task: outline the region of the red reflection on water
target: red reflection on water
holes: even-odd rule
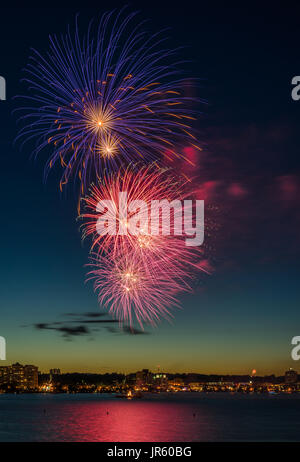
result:
[[[39,440],[62,441],[89,441],[126,442],[134,441],[139,442],[146,441],[151,442],[174,441],[191,441],[199,439],[199,430],[202,439],[206,440],[206,432],[205,417],[193,412],[192,404],[138,401],[119,401],[114,401],[70,402],[71,403],[60,402],[58,406],[52,406],[47,410],[46,417],[38,423],[36,430],[39,434]]]

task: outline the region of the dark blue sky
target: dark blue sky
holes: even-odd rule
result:
[[[78,11],[83,26],[107,9],[83,8],[74,4],[74,8],[2,8],[0,38],[0,72],[7,80],[7,102],[0,102],[1,210],[1,256],[0,335],[6,336],[8,348],[7,364],[17,360],[39,365],[41,369],[60,366],[64,371],[131,370],[146,367],[153,369],[159,365],[164,370],[227,373],[248,373],[253,367],[260,373],[281,373],[289,366],[298,367],[290,358],[290,341],[293,336],[300,335],[299,290],[299,147],[300,103],[291,100],[291,78],[300,74],[300,54],[298,44],[299,12],[287,8],[250,6],[243,9],[189,2],[177,4],[173,2],[155,2],[143,7],[139,2],[131,2],[131,9],[141,11],[141,18],[149,19],[149,30],[154,32],[165,27],[170,27],[169,35],[172,46],[184,46],[183,57],[193,60],[187,67],[191,76],[202,79],[197,95],[208,100],[208,105],[201,108],[203,115],[199,121],[200,139],[207,146],[198,159],[199,190],[208,204],[218,208],[214,216],[219,228],[211,241],[215,272],[196,287],[195,294],[182,298],[183,309],[174,313],[173,325],[164,321],[155,330],[148,328],[145,335],[132,335],[116,332],[105,323],[85,336],[62,336],[63,332],[43,328],[37,329],[33,324],[60,322],[67,325],[71,318],[85,321],[90,317],[80,314],[99,310],[91,285],[84,285],[88,246],[82,246],[76,218],[76,194],[70,189],[65,197],[60,194],[55,173],[43,184],[43,156],[33,162],[28,148],[21,151],[13,143],[16,133],[15,119],[11,113],[18,103],[11,98],[26,91],[20,82],[31,48],[47,51],[49,34],[64,32]],[[124,4],[111,1],[110,9]]]

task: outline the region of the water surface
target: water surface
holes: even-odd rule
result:
[[[145,441],[156,442],[229,441],[300,441],[300,395],[250,395],[219,393],[179,393],[173,394],[145,395],[144,399],[131,401],[118,399],[108,394],[63,394],[59,395],[45,394],[16,395],[4,394],[0,395],[0,441],[95,441],[116,442],[129,441],[140,442]]]

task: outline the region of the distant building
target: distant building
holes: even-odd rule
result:
[[[9,383],[10,370],[10,366],[0,366],[0,384],[4,384]]]
[[[166,374],[165,373],[157,372],[153,377],[153,382],[156,386],[166,388],[168,384],[168,379]]]
[[[55,375],[60,375],[61,373],[60,369],[50,369],[50,374]]]
[[[202,387],[203,387],[203,383],[199,382],[190,382],[189,385],[190,389],[193,390],[197,390]]]
[[[16,363],[11,366],[10,377],[10,382],[21,387],[24,387],[25,385],[25,370],[24,366],[19,363]]]
[[[31,365],[26,365],[24,366],[19,363],[16,363],[10,366],[0,366],[0,385],[2,384],[13,385],[20,388],[29,389],[37,388],[38,384],[38,367]]]
[[[142,386],[149,385],[152,383],[153,378],[153,374],[147,369],[143,369],[142,371],[138,371],[136,374],[136,385],[140,387]]]
[[[49,376],[50,374],[50,381],[52,381],[54,375],[55,376],[60,375],[61,373],[60,369],[56,368],[54,369],[50,369],[49,374],[50,372]]]
[[[184,386],[184,380],[180,377],[177,377],[173,378],[174,379],[168,381],[168,384],[171,386],[175,386],[173,387],[180,386]]]
[[[298,375],[296,371],[290,368],[289,370],[285,372],[285,383],[288,384],[292,384],[297,383],[298,379]]]
[[[25,381],[27,388],[37,388],[38,386],[38,367],[37,367],[33,365],[25,365],[24,367],[25,377]]]

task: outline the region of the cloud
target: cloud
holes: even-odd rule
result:
[[[149,333],[149,332],[139,329],[128,326],[123,326],[118,329],[117,329],[113,327],[108,327],[106,328],[109,332],[117,334],[139,335],[148,335]]]
[[[54,330],[62,334],[65,338],[70,339],[70,338],[75,336],[90,335],[91,331],[85,326],[84,325],[80,325],[75,327],[71,327],[66,325],[58,326],[57,324],[59,323],[36,323],[38,324],[34,324],[34,327],[39,330]]]
[[[78,317],[95,318],[103,317],[107,314],[103,312],[83,312],[81,313],[65,313],[61,316],[70,317]]]
[[[128,326],[123,326],[118,329],[109,325],[112,324],[119,323],[119,321],[112,318],[96,319],[107,315],[105,313],[91,312],[85,312],[81,313],[66,313],[62,315],[68,319],[61,321],[56,321],[45,323],[36,323],[32,325],[22,326],[23,327],[33,327],[38,330],[52,330],[62,335],[65,340],[71,340],[76,337],[85,336],[92,340],[95,332],[99,332],[100,328],[105,328],[109,332],[114,334],[137,335],[148,334],[148,332]],[[79,324],[75,326],[74,324]]]
[[[78,323],[93,324],[110,323],[114,323],[119,322],[119,321],[112,319],[94,320],[78,319],[80,320],[73,320],[68,322],[73,323]]]

